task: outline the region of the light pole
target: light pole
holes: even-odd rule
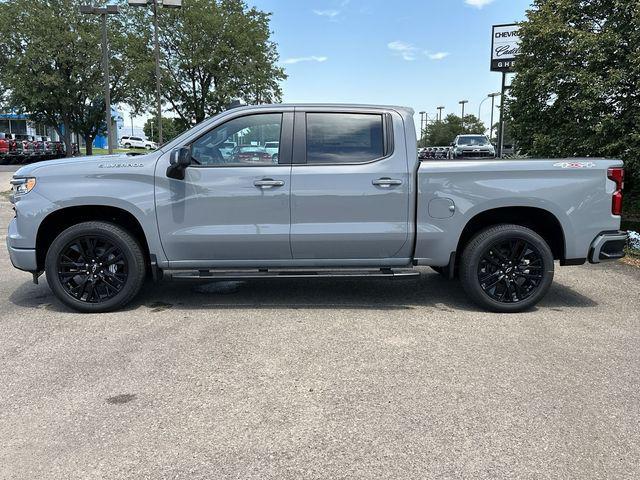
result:
[[[155,67],[156,73],[156,100],[158,131],[158,146],[163,143],[162,121],[161,104],[161,86],[160,57],[158,35],[159,28],[158,23],[158,16],[157,14],[158,4],[168,8],[180,8],[181,6],[182,0],[128,0],[128,4],[131,6],[144,6],[151,5],[153,14],[154,32]]]
[[[443,106],[439,106],[438,108],[437,106],[438,114],[438,120],[441,121],[442,121],[442,111],[446,108]]]
[[[424,119],[426,112],[424,111],[420,111],[422,112],[419,112],[421,117],[420,118],[420,142],[424,147],[423,140],[425,130],[424,123]]]
[[[491,98],[492,100],[492,110],[491,114],[492,114],[491,126],[490,128],[492,129],[493,120],[493,116],[494,100],[495,96],[499,96],[501,94],[499,93],[491,93],[486,96],[480,103],[478,111],[478,118],[480,121],[481,117],[481,108],[485,101]],[[491,133],[489,138],[491,139]]]
[[[80,7],[80,12],[84,14],[92,14],[101,16],[102,30],[102,58],[104,81],[106,116],[108,153],[113,154],[112,125],[111,110],[110,91],[109,68],[109,56],[107,30],[107,15],[112,14],[118,14],[119,10],[117,5],[108,5],[105,7],[95,7],[84,5]]]
[[[464,132],[464,118],[465,104],[469,103],[469,101],[467,100],[462,100],[458,102],[461,106],[462,108],[462,128]]]

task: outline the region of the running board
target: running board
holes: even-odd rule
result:
[[[361,278],[365,277],[390,278],[412,278],[420,276],[420,272],[409,269],[401,270],[387,269],[365,270],[299,270],[287,269],[283,270],[273,269],[243,270],[238,271],[228,270],[219,270],[164,270],[164,278],[171,280],[239,280],[285,278]]]

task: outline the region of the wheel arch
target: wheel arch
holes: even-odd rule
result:
[[[131,233],[138,242],[143,251],[147,264],[150,260],[150,248],[144,230],[139,220],[131,212],[119,207],[100,205],[82,205],[80,206],[70,206],[55,210],[47,215],[39,225],[36,238],[36,258],[38,270],[43,270],[48,249],[55,238],[63,231],[73,225],[87,221],[103,221],[117,225]]]
[[[564,230],[560,221],[552,212],[538,207],[520,206],[513,206],[509,207],[499,207],[479,212],[466,223],[459,238],[456,250],[456,257],[460,258],[462,251],[475,234],[484,229],[494,225],[503,224],[514,224],[529,228],[540,235],[548,244],[555,258],[563,262],[566,258],[566,238]]]

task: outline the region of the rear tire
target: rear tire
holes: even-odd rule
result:
[[[489,311],[505,313],[521,312],[532,307],[540,301],[548,291],[553,280],[554,272],[553,254],[544,239],[532,230],[523,226],[504,224],[490,227],[476,234],[464,249],[460,265],[460,277],[463,288],[474,302]]]
[[[119,309],[128,303],[137,295],[144,283],[146,270],[144,254],[139,244],[129,232],[113,224],[97,221],[90,221],[71,226],[58,235],[51,245],[47,253],[45,263],[46,278],[51,289],[58,299],[68,306],[78,311],[98,313]]]

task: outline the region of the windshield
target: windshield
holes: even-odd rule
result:
[[[482,135],[476,136],[463,136],[459,137],[457,143],[458,145],[479,146],[489,145],[489,141],[487,137]]]

